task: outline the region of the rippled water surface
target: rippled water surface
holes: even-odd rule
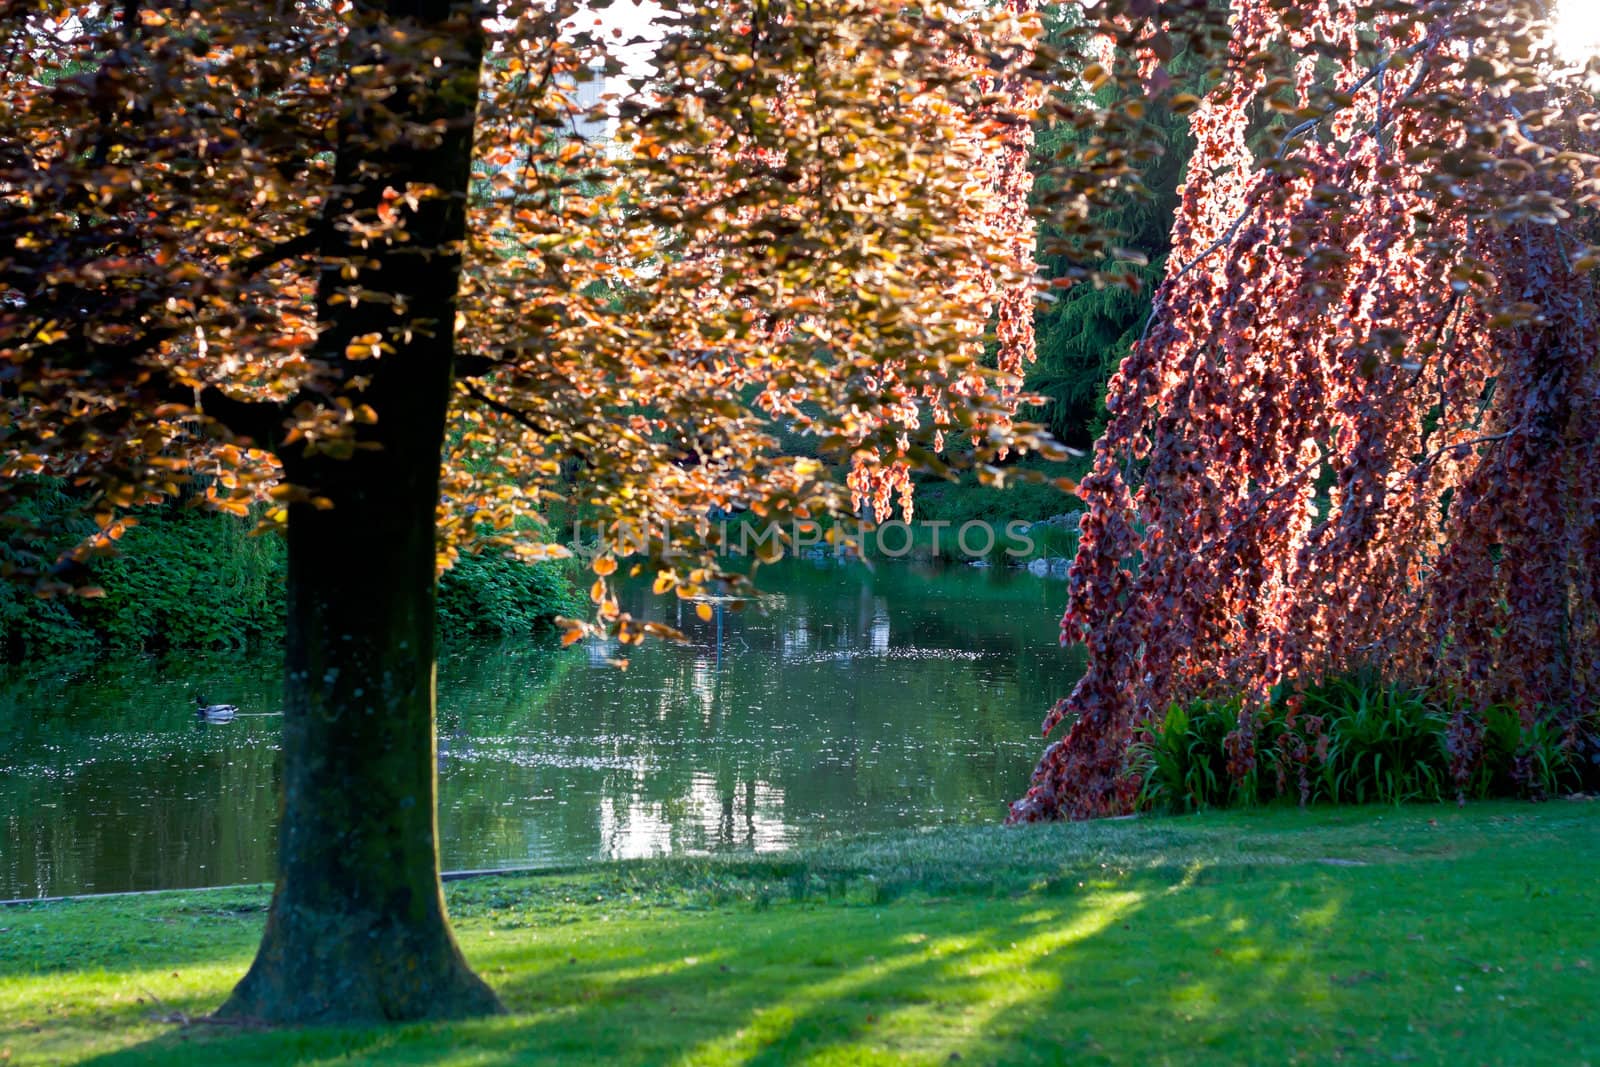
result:
[[[999,569],[790,565],[762,576],[772,596],[765,610],[720,611],[707,623],[675,604],[638,596],[631,609],[681,625],[693,643],[628,649],[629,670],[609,665],[615,648],[512,642],[457,648],[439,663],[440,827],[446,869],[563,864],[597,858],[740,849],[770,850],[839,833],[1000,818],[1005,801],[1021,793],[1039,749],[1037,730],[1045,708],[1075,680],[1082,660],[1054,645],[1065,586],[1059,581]],[[277,801],[280,677],[275,656],[116,661],[73,672],[13,671],[0,686],[0,898],[251,882],[269,879]],[[212,701],[237,703],[246,714],[226,726],[195,723],[189,697],[197,687]]]

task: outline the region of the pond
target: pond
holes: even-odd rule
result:
[[[556,866],[596,859],[734,850],[774,850],[835,835],[941,823],[999,820],[1007,801],[1021,794],[1039,750],[1038,723],[1083,669],[1080,653],[1055,646],[1065,583],[1008,570],[882,563],[873,571],[829,562],[794,562],[762,573],[770,602],[701,621],[691,609],[635,591],[629,610],[681,626],[692,642],[628,648],[628,670],[611,665],[618,648],[523,641],[453,647],[439,662],[440,849],[446,870],[510,866]],[[71,673],[12,672],[0,692],[0,899],[270,881],[279,771],[280,666],[272,654],[103,662]],[[196,723],[191,698],[198,688],[211,701],[239,704],[243,715],[224,726]]]

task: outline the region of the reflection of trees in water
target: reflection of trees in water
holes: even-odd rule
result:
[[[1051,696],[1070,682],[1076,665],[1051,644],[1061,587],[1030,578],[959,572],[930,589],[926,579],[878,573],[782,574],[766,583],[782,594],[782,611],[724,613],[722,656],[715,645],[717,616],[705,624],[688,617],[692,648],[652,645],[631,651],[626,674],[574,657],[576,666],[552,682],[518,737],[481,736],[476,759],[451,771],[448,834],[484,861],[777,846],[819,831],[1000,815],[1006,791],[1025,782],[1039,719]]]
[[[536,718],[544,702],[556,691],[558,681],[577,664],[576,654],[560,652],[553,644],[509,641],[499,643],[466,645],[448,651],[440,659],[438,678],[437,767],[442,777],[458,763],[475,757],[474,737],[496,731],[513,731]]]
[[[168,886],[179,887],[261,880],[271,876],[276,806],[277,718],[252,718],[213,728],[195,723],[192,697],[196,688],[255,712],[280,708],[280,667],[268,658],[192,656],[105,661],[68,672],[9,676],[0,690],[0,802],[0,897]]]
[[[763,585],[780,595],[773,610],[721,611],[723,646],[718,655],[715,626],[683,612],[691,646],[654,643],[630,651],[628,672],[602,665],[617,650],[512,642],[457,647],[441,659],[439,733],[444,861],[450,868],[506,862],[563,863],[591,855],[775,847],[838,829],[998,816],[1002,802],[1026,784],[1043,708],[1072,682],[1079,665],[1052,644],[1063,588],[1059,583],[963,568],[921,575],[908,566],[817,570],[803,565],[762,572]],[[201,731],[192,720],[192,691],[255,711],[279,708],[279,663],[269,658],[103,664],[72,680],[28,679],[0,686],[0,832],[0,878],[23,894],[40,885],[116,888],[262,879],[270,876],[277,719],[252,719]],[[678,604],[657,600],[647,610],[671,622]]]
[[[737,818],[735,801],[739,791],[737,782],[719,783],[719,791],[722,795],[721,816],[718,826],[717,847],[725,849],[737,847],[753,848],[757,847],[755,818],[756,786],[754,779],[743,782],[743,820]]]
[[[12,767],[30,751],[53,750],[70,761],[92,758],[104,750],[106,737],[174,729],[194,722],[194,695],[199,690],[215,702],[235,703],[248,713],[274,712],[281,709],[282,665],[277,658],[189,653],[165,658],[145,657],[88,662],[37,672],[8,671],[0,679],[0,760]]]
[[[779,611],[764,614],[758,607],[726,616],[728,642],[741,638],[750,649],[781,648],[798,638],[801,645],[831,637],[831,648],[872,648],[885,615],[891,623],[888,647],[921,647],[1009,655],[1048,647],[1065,604],[1065,584],[999,568],[980,569],[961,566],[924,567],[901,564],[881,564],[870,572],[860,565],[816,567],[802,563],[762,574],[761,585],[778,593]],[[683,624],[697,640],[710,645],[714,623],[701,623],[691,616]],[[660,606],[637,590],[628,609],[648,617]]]
[[[0,895],[40,895],[150,887],[186,887],[265,880],[271,877],[277,786],[275,734],[237,732],[222,738],[185,739],[182,735],[145,734],[131,747],[118,747],[118,737],[97,737],[98,755],[46,765],[39,760],[0,780],[8,815],[0,832]],[[191,723],[185,726],[196,733],[206,728]]]

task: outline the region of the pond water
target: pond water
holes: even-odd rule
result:
[[[445,869],[557,865],[596,859],[729,850],[773,850],[830,836],[918,825],[1000,819],[1007,801],[1021,794],[1040,748],[1037,731],[1044,712],[1082,672],[1080,655],[1055,646],[1065,584],[1005,569],[799,563],[763,572],[762,586],[774,595],[764,609],[718,610],[711,622],[638,590],[629,610],[680,625],[692,643],[631,648],[626,672],[608,663],[618,649],[525,641],[456,647],[439,665],[440,848]],[[275,655],[109,661],[73,672],[14,671],[0,687],[0,898],[270,881],[277,802],[280,666]],[[200,725],[191,711],[196,688],[211,701],[237,703],[245,714],[225,725]]]

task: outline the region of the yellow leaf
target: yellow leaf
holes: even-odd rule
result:
[[[374,332],[361,335],[353,339],[347,346],[345,350],[346,358],[352,360],[361,360],[375,357],[380,354],[383,348],[381,333]]]
[[[703,621],[710,621],[713,617],[713,611],[710,605],[702,602],[696,606],[696,615]]]

